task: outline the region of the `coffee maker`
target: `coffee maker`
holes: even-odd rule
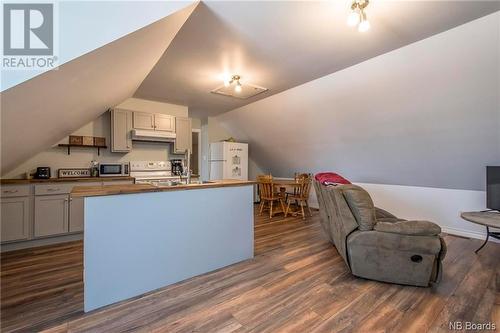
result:
[[[173,175],[180,176],[183,174],[183,161],[180,159],[175,159],[171,160],[171,170]]]

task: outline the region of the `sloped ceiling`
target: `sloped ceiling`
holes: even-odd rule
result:
[[[251,157],[263,170],[276,176],[289,177],[295,172],[337,171],[356,182],[477,190],[485,190],[485,165],[500,165],[500,11],[474,21],[351,67],[218,116],[216,120],[236,138],[249,143]]]
[[[168,49],[137,91],[135,96],[190,106],[190,113],[197,116],[213,116],[253,102],[361,62],[368,59],[457,26],[500,9],[499,1],[372,1],[367,10],[372,27],[368,33],[360,33],[345,24],[349,10],[350,0],[335,1],[213,1],[202,3],[182,28]],[[220,73],[241,74],[243,80],[268,88],[268,92],[243,100],[210,94],[210,91],[222,84]]]
[[[152,1],[144,0],[111,1],[105,0],[97,1],[57,1],[55,16],[58,26],[56,33],[60,48],[56,51],[59,65],[63,64],[118,39],[165,17],[192,4],[195,1],[187,1],[157,0]],[[0,91],[6,90],[29,79],[41,74],[49,69],[39,70],[13,70],[3,71],[0,80]]]
[[[1,173],[4,174],[14,167],[35,154],[48,148],[83,125],[96,118],[109,108],[132,96],[142,82],[169,45],[179,30],[196,7],[196,3],[169,16],[91,52],[62,65],[58,70],[47,72],[1,93]]]

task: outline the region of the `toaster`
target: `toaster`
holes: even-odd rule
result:
[[[50,167],[37,167],[36,172],[34,176],[34,178],[39,179],[49,179],[51,176],[51,172]]]

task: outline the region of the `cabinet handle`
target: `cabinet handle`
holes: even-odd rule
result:
[[[5,190],[2,192],[7,193],[15,193],[19,191],[17,190]]]
[[[61,190],[58,188],[48,188],[47,191],[51,192]]]
[[[67,198],[63,200],[67,202],[69,200]]]

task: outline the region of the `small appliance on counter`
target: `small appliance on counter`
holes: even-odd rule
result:
[[[99,176],[102,177],[130,176],[129,163],[127,162],[125,163],[99,163]]]
[[[34,175],[34,178],[37,179],[49,179],[51,176],[51,171],[50,167],[37,167],[36,172]]]
[[[183,161],[180,159],[172,159],[171,162],[171,170],[173,175],[180,176],[182,175],[184,170],[183,165]]]

